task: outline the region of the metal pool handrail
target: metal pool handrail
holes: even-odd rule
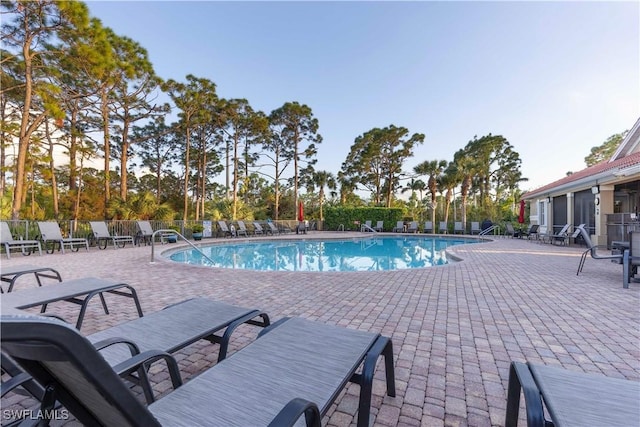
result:
[[[180,237],[194,249],[198,252],[205,258],[213,264],[215,262],[203,252],[196,246],[180,233],[175,230],[171,229],[160,229],[153,232],[151,239],[151,263],[155,262],[154,250],[155,246],[155,238],[156,234],[160,233],[165,234],[169,233],[173,233]]]

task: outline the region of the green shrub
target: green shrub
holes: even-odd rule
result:
[[[384,221],[384,231],[390,231],[395,225],[399,221],[403,220],[403,209],[399,208],[363,207],[329,207],[325,209],[324,230],[338,230],[342,224],[345,230],[360,230],[360,225],[370,220],[375,227],[376,221]]]

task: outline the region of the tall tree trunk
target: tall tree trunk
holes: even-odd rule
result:
[[[77,179],[77,163],[78,141],[78,136],[75,130],[76,128],[78,117],[78,100],[75,100],[71,108],[70,118],[70,140],[68,149],[69,153],[69,178],[68,187],[70,191],[75,190],[77,185],[76,181]]]
[[[106,218],[107,214],[106,210],[110,197],[110,139],[109,118],[108,95],[106,88],[103,87],[101,91],[101,110],[103,125],[104,153],[104,206],[103,217]]]
[[[123,124],[122,138],[121,145],[121,158],[120,167],[121,171],[120,184],[120,198],[124,201],[126,201],[128,190],[128,180],[127,171],[128,155],[128,151],[130,144],[128,140],[129,127],[129,123],[126,119]]]
[[[30,52],[30,47],[32,38],[27,38],[23,45],[23,54],[25,71],[24,100],[21,113],[21,121],[18,142],[18,154],[16,162],[15,180],[11,219],[18,220],[20,212],[25,194],[25,183],[26,163],[31,134],[42,123],[46,116],[44,112],[37,115],[30,124],[29,121],[31,114],[31,107],[33,91],[33,79],[32,56]]]
[[[234,136],[233,155],[233,162],[234,166],[233,175],[233,190],[232,194],[233,200],[233,209],[232,207],[233,220],[237,220],[237,207],[238,171],[238,149],[239,141],[238,132],[236,131]]]
[[[55,173],[54,154],[54,143],[51,134],[48,122],[45,121],[45,132],[48,144],[48,150],[49,170],[51,177],[51,184],[52,198],[54,215],[57,220],[59,213],[59,205],[57,185],[57,181]]]
[[[201,201],[201,218],[205,220],[205,210],[206,188],[206,175],[207,177],[206,171],[207,159],[206,146],[203,150],[202,169],[202,175],[200,195]]]
[[[186,134],[186,139],[185,162],[185,167],[184,190],[184,204],[183,221],[186,222],[188,215],[188,195],[189,173],[190,149],[190,127],[187,121]]]

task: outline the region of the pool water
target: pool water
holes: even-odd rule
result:
[[[436,238],[416,236],[390,236],[361,239],[323,240],[280,240],[248,241],[236,243],[218,244],[200,247],[201,251],[215,262],[212,263],[191,247],[171,254],[169,258],[176,262],[222,268],[267,271],[300,271],[311,272],[334,271],[382,271],[421,268],[447,264],[449,260],[445,252],[448,247],[462,244],[479,243],[479,239],[447,238]]]

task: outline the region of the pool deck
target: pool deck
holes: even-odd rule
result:
[[[90,276],[122,280],[136,288],[145,314],[160,309],[167,305],[193,296],[205,296],[232,304],[260,308],[276,320],[285,316],[300,316],[320,322],[375,332],[391,337],[394,346],[397,398],[385,397],[383,365],[379,362],[373,389],[372,416],[374,426],[500,426],[504,424],[509,364],[512,359],[559,366],[576,371],[599,373],[612,377],[640,381],[640,283],[632,283],[629,289],[622,289],[622,266],[603,260],[587,259],[583,272],[576,276],[582,246],[556,246],[518,239],[498,238],[488,243],[456,246],[449,251],[463,261],[449,265],[423,269],[380,272],[258,272],[204,268],[162,261],[150,263],[151,247],[97,250],[62,254],[2,257],[2,267],[24,264],[54,267],[66,280]],[[134,305],[110,294],[106,299],[112,314],[103,314],[98,299],[89,305],[82,332],[91,333],[136,317]],[[217,349],[203,341],[176,354],[184,377],[189,378],[216,363]],[[354,425],[360,386],[349,384],[325,417],[322,425],[347,426]],[[256,338],[257,327],[241,326],[231,340],[230,354]],[[2,400],[2,409],[27,407],[33,402],[12,393]],[[58,302],[47,311],[74,320],[79,308]],[[158,392],[170,389],[166,373],[154,366],[152,379]],[[16,283],[15,291],[35,285],[33,279],[24,277]],[[287,235],[291,238],[334,236],[338,233],[312,233],[306,236]],[[175,245],[156,245],[156,255]],[[363,236],[359,233],[339,233],[340,236]],[[70,420],[61,425],[78,424]]]

